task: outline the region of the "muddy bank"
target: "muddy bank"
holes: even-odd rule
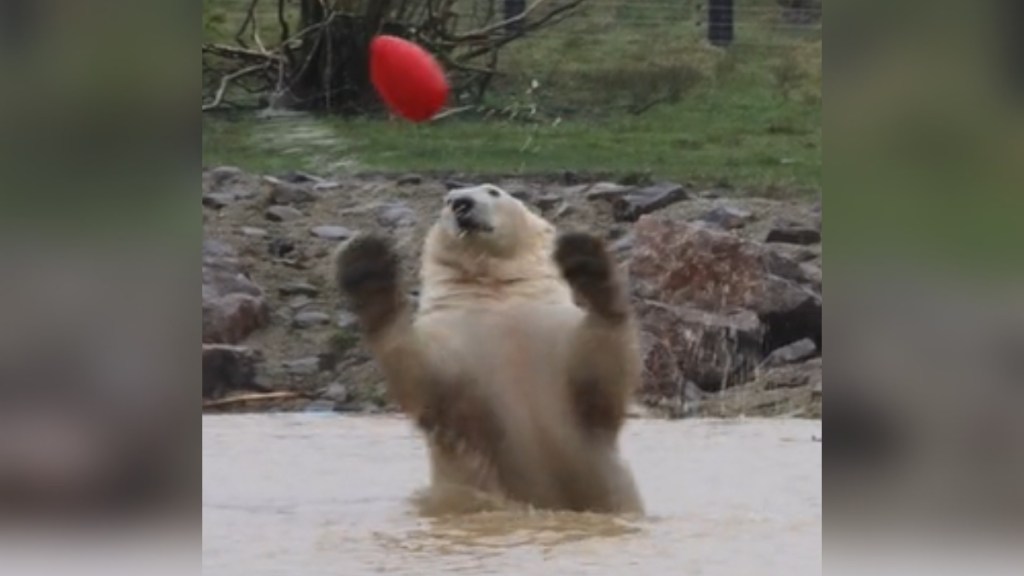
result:
[[[406,277],[414,283],[421,240],[439,210],[439,199],[448,187],[485,181],[496,183],[528,203],[561,228],[587,230],[607,238],[622,266],[628,271],[641,324],[645,358],[645,382],[637,397],[637,413],[674,416],[795,415],[819,417],[821,402],[821,210],[818,201],[740,197],[732,191],[695,189],[684,184],[633,179],[617,182],[570,174],[526,180],[512,177],[362,175],[328,181],[309,174],[252,175],[227,166],[204,170],[202,196],[204,227],[203,260],[203,394],[206,410],[325,410],[390,411],[379,373],[360,342],[352,314],[346,311],[330,280],[330,253],[337,244],[358,231],[390,234],[403,254]],[[416,299],[415,285],[410,285],[410,298]]]

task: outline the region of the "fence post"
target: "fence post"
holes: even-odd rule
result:
[[[734,38],[734,0],[709,0],[708,5],[708,40],[713,45],[721,47],[730,45]]]

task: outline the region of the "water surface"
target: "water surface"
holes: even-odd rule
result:
[[[800,576],[821,574],[821,444],[812,440],[821,434],[821,421],[796,420],[676,421],[631,420],[623,436],[623,453],[632,466],[648,512],[644,519],[561,513],[486,512],[470,516],[428,519],[418,516],[409,498],[426,484],[428,470],[423,445],[406,420],[396,417],[329,415],[221,415],[203,417],[203,569],[206,576],[409,574],[506,574],[510,575],[663,574],[748,576],[771,575]]]

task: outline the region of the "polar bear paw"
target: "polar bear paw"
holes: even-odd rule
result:
[[[372,331],[378,328],[392,316],[401,307],[399,268],[399,258],[390,241],[383,237],[371,235],[360,235],[349,240],[339,248],[336,257],[336,280],[339,290],[350,300],[356,314],[362,321],[367,330]]]
[[[566,233],[558,239],[554,255],[555,262],[559,267],[563,276],[572,288],[591,310],[602,316],[618,319],[625,314],[622,289],[615,273],[614,263],[601,238],[585,233]]]

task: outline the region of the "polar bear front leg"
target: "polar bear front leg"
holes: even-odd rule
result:
[[[624,420],[631,394],[639,384],[641,376],[641,358],[626,283],[619,275],[614,262],[601,239],[586,233],[568,233],[558,239],[554,257],[563,275],[587,310],[587,314],[573,338],[569,362],[570,387],[577,415],[584,426],[593,431],[615,434]]]
[[[404,412],[416,415],[423,403],[423,383],[428,375],[422,351],[413,324],[409,305],[402,291],[398,257],[389,240],[373,235],[359,235],[342,244],[335,255],[335,279],[339,290],[349,301],[358,320],[363,338],[384,374],[390,395]]]

